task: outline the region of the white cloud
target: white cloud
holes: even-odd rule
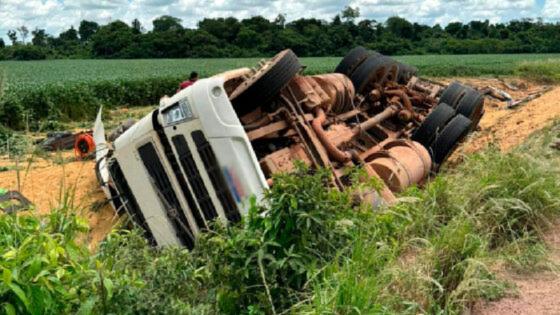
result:
[[[6,31],[25,24],[29,29],[44,28],[51,34],[56,35],[73,25],[77,27],[82,19],[94,20],[102,24],[119,19],[129,23],[135,18],[139,19],[146,29],[150,29],[152,20],[157,17],[166,14],[181,18],[185,26],[194,27],[203,17],[221,17],[234,16],[240,19],[256,15],[260,15],[272,19],[280,13],[286,14],[289,20],[307,17],[330,20],[347,5],[359,7],[363,18],[375,19],[381,22],[391,16],[398,15],[415,22],[430,24],[446,24],[452,21],[464,21],[488,19],[492,22],[505,22],[516,18],[541,16],[549,20],[560,19],[560,0],[385,0],[172,0],[0,0],[0,37],[6,38]],[[547,1],[543,5],[538,3],[543,1]]]
[[[547,1],[546,1],[543,7],[543,17],[549,19],[560,19],[560,0],[549,0]]]

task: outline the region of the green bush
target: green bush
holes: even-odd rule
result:
[[[129,237],[117,236],[102,246],[100,256],[115,277],[114,299],[120,302],[112,304],[112,313],[152,313],[159,308],[164,313],[174,308],[173,313],[188,313],[190,307],[186,302],[220,313],[239,314],[251,309],[255,312],[269,312],[283,310],[300,300],[299,293],[321,267],[332,260],[351,240],[358,220],[352,221],[361,214],[352,210],[351,201],[348,194],[324,188],[330,177],[327,171],[321,171],[312,175],[282,175],[275,178],[275,185],[266,195],[266,207],[253,204],[242,226],[224,228],[217,224],[211,232],[201,236],[195,249],[190,253],[183,249],[169,248],[161,252],[145,249],[145,242],[133,241]],[[140,244],[139,250],[119,244]],[[130,284],[138,282],[138,286]]]
[[[31,45],[19,45],[11,47],[11,58],[15,60],[43,60],[47,58],[48,50],[44,48]]]
[[[82,307],[82,303],[86,298],[95,293],[92,287],[96,280],[96,271],[90,268],[90,260],[88,251],[85,247],[76,242],[76,238],[87,229],[87,224],[79,219],[68,208],[53,209],[52,215],[40,219],[31,215],[0,215],[0,269],[2,273],[0,284],[0,308],[4,314],[59,314],[74,313]]]

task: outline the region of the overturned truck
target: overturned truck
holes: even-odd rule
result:
[[[131,127],[111,144],[106,144],[102,125],[99,118],[94,129],[94,137],[98,147],[97,156],[97,173],[103,189],[118,212],[127,214],[140,227],[154,246],[181,245],[192,248],[198,233],[208,229],[210,221],[237,222],[246,213],[250,196],[261,197],[266,189],[274,184],[273,174],[293,171],[297,160],[313,168],[327,168],[333,172],[331,186],[343,189],[351,184],[347,167],[360,166],[369,176],[378,178],[384,185],[383,189],[363,193],[360,197],[374,205],[394,202],[394,193],[416,184],[422,184],[444,161],[469,132],[475,129],[483,113],[483,96],[473,89],[454,82],[445,88],[416,77],[416,69],[358,46],[346,55],[333,73],[308,76],[302,74],[304,68],[291,50],[283,51],[271,59],[262,62],[254,69],[237,69],[202,80],[171,97],[163,97],[158,108]]]

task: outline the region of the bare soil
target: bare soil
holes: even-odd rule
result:
[[[35,206],[34,211],[44,215],[54,208],[60,207],[65,204],[79,210],[83,217],[88,219],[90,230],[87,241],[93,249],[110,231],[117,218],[111,206],[105,202],[105,197],[99,186],[94,172],[95,162],[91,161],[66,161],[62,163],[55,162],[60,158],[73,159],[73,153],[66,153],[56,158],[35,158],[30,161],[19,161],[19,184],[20,192],[26,196]],[[0,172],[0,188],[11,190],[18,190],[18,173],[15,168],[15,161],[4,159],[0,161],[0,166],[9,166],[15,170]]]
[[[526,274],[518,274],[511,272],[502,272],[501,277],[515,284],[518,293],[494,302],[481,302],[474,305],[472,312],[473,315],[508,315],[512,314],[527,315],[537,315],[560,314],[560,277],[557,273],[549,271]],[[545,238],[547,244],[550,250],[550,262],[554,264],[560,264],[560,222],[557,223]]]
[[[507,109],[507,103],[492,99],[487,97],[485,103],[485,113],[481,121],[479,130],[471,135],[458,151],[464,154],[476,152],[490,145],[494,145],[502,150],[507,151],[524,142],[530,134],[547,126],[554,121],[560,118],[560,87],[556,87],[540,97],[513,109]],[[467,78],[458,80],[471,86],[480,87],[492,86],[503,90],[510,94],[514,99],[519,99],[531,93],[541,91],[544,87],[525,81],[517,79],[504,79],[505,82],[512,83],[520,88],[516,91],[508,88],[500,79],[475,79]]]

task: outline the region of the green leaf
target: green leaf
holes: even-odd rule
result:
[[[25,292],[15,283],[11,283],[9,286],[11,289],[21,301],[25,306],[28,311],[30,311],[30,305],[29,301],[26,296]]]
[[[10,270],[8,269],[3,269],[3,273],[2,278],[4,283],[8,286],[12,283],[12,274]]]
[[[16,310],[14,306],[12,304],[8,303],[4,303],[3,306],[4,310],[6,315],[16,315]]]
[[[104,277],[103,284],[107,292],[107,298],[110,299],[111,299],[113,293],[113,289],[114,287],[113,282],[109,279]]]
[[[82,304],[79,309],[76,315],[88,315],[93,313],[93,310],[96,302],[96,298],[95,297],[91,297]]]

